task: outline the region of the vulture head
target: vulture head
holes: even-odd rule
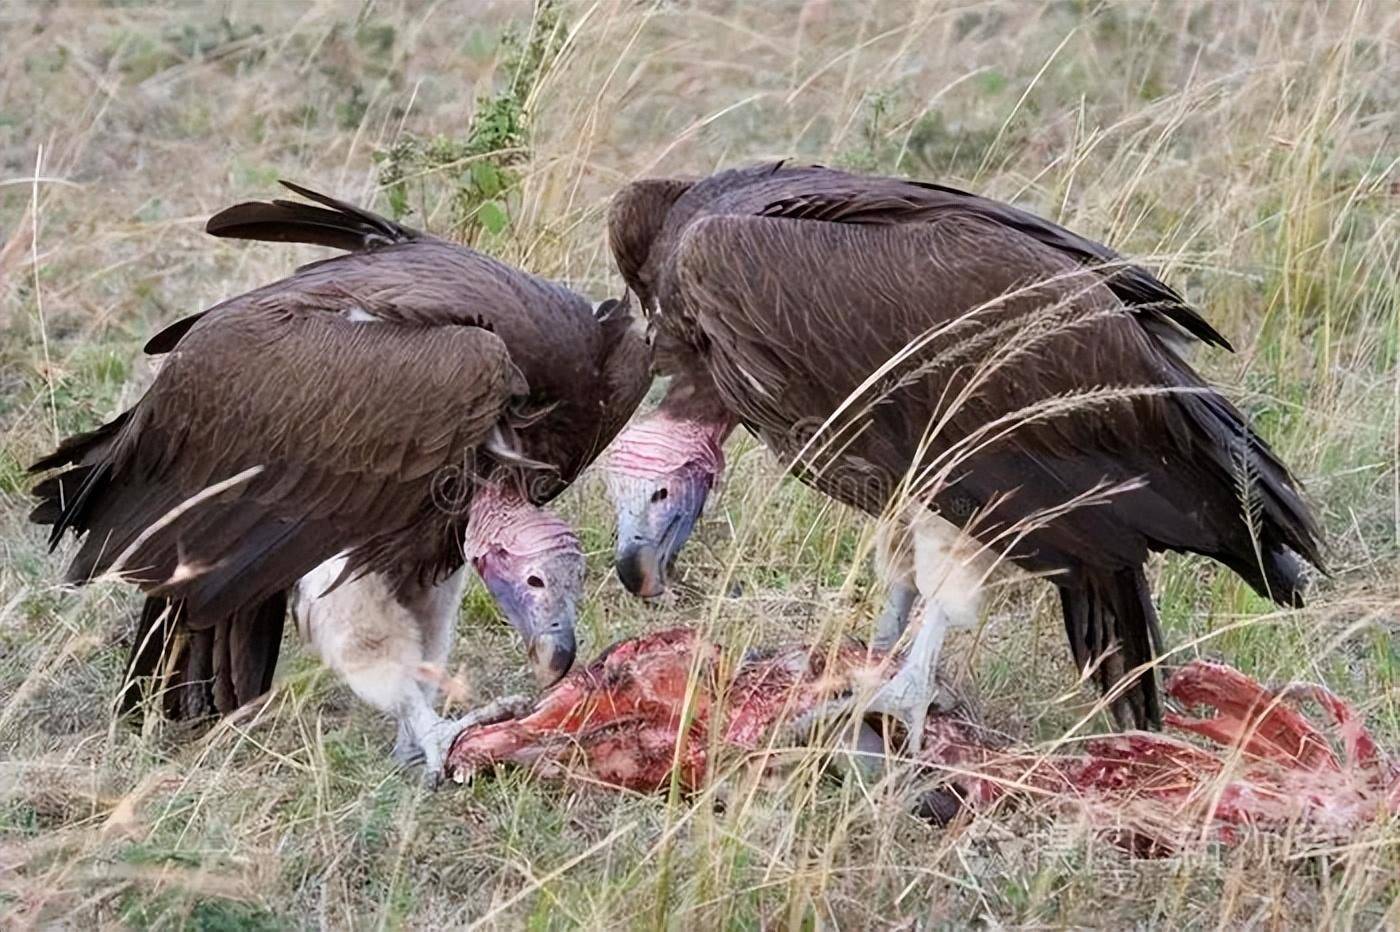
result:
[[[692,533],[709,493],[725,464],[721,445],[728,430],[708,430],[703,422],[676,418],[661,410],[632,424],[619,435],[607,460],[606,485],[617,515],[616,569],[622,582],[635,596],[652,597],[664,593],[671,564]]]
[[[692,181],[681,179],[645,179],[631,183],[615,196],[609,211],[608,232],[610,248],[629,289],[636,294],[645,313],[649,314],[657,311],[656,265],[652,256],[654,246],[661,235],[672,205],[693,185]]]
[[[510,624],[522,638],[534,674],[541,688],[554,684],[571,668],[576,652],[575,626],[584,582],[584,556],[579,540],[570,525],[556,514],[497,486],[480,486],[473,496],[464,553]]]

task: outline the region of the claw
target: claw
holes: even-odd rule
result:
[[[401,723],[393,754],[395,760],[406,766],[422,763],[424,769],[422,778],[425,788],[436,789],[444,782],[447,757],[459,734],[465,729],[487,725],[528,714],[534,705],[531,699],[522,695],[512,695],[497,699],[456,719],[438,719],[415,736],[407,722]],[[455,782],[463,783],[466,777],[459,770],[450,775]]]
[[[534,701],[524,694],[513,694],[496,699],[458,719],[453,723],[458,732],[467,728],[494,724],[510,719],[523,717],[533,711]]]
[[[921,749],[925,723],[929,706],[938,692],[937,687],[927,682],[927,677],[921,677],[911,667],[905,667],[895,677],[884,684],[870,700],[866,708],[867,712],[886,714],[905,725],[906,731],[905,752],[911,756],[917,755]]]
[[[444,719],[431,727],[422,738],[420,744],[423,753],[424,775],[424,784],[435,789],[441,782],[447,753],[461,729],[455,721]]]
[[[432,726],[421,742],[424,757],[425,773],[424,777],[425,785],[435,788],[443,782],[447,757],[459,734],[466,729],[494,724],[510,719],[524,716],[533,709],[534,702],[527,696],[516,694],[496,699],[454,720],[444,719]],[[465,783],[465,774],[458,768],[450,775],[454,783]]]
[[[857,712],[861,713],[862,728],[865,714],[882,714],[899,721],[906,729],[905,754],[915,757],[921,749],[929,707],[939,713],[950,712],[958,707],[957,698],[933,685],[921,683],[915,672],[906,668],[874,692],[867,700],[860,696],[852,696],[819,705],[793,721],[785,734],[795,743],[805,743],[820,722],[841,718]],[[866,736],[860,733],[858,745],[866,741]]]

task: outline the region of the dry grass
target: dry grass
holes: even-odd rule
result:
[[[491,79],[501,27],[530,14],[523,4],[0,6],[0,529],[0,839],[0,907],[14,922],[226,928],[289,926],[906,926],[917,925],[1400,925],[1400,831],[1382,825],[1339,850],[1318,851],[1299,838],[1262,838],[1153,863],[1128,859],[1062,813],[1027,806],[942,833],[803,767],[777,786],[717,785],[730,804],[551,789],[518,778],[428,795],[386,762],[391,729],[291,644],[272,699],[193,743],[157,726],[140,735],[110,725],[106,702],[116,683],[136,604],[126,589],[102,584],[74,594],[54,586],[61,564],[26,523],[23,466],[64,432],[89,426],[133,397],[148,374],[138,346],[159,324],[284,273],[314,251],[212,242],[199,232],[204,217],[238,199],[270,195],[279,176],[373,203],[376,151],[405,133],[460,135]],[[1201,561],[1169,558],[1153,569],[1170,646],[1224,657],[1265,678],[1321,678],[1358,703],[1391,743],[1400,745],[1400,376],[1399,14],[1390,3],[853,3],[598,3],[566,5],[566,50],[528,99],[536,131],[520,204],[492,251],[600,297],[619,288],[601,233],[608,192],[641,173],[700,173],[739,161],[784,155],[935,178],[1014,200],[1144,259],[1184,289],[1241,351],[1201,353],[1197,363],[1239,400],[1306,482],[1331,536],[1333,572],[1304,611],[1277,611]],[[585,653],[644,628],[705,618],[734,642],[863,630],[878,598],[865,564],[868,524],[779,475],[765,451],[736,440],[729,478],[685,558],[684,594],[663,609],[633,602],[607,574],[611,516],[594,480],[564,498],[590,552],[590,603],[581,625]],[[1000,587],[984,628],[952,644],[947,668],[974,681],[988,720],[1025,739],[1055,739],[1084,715],[1093,697],[1074,683],[1054,602],[1043,583]],[[476,699],[524,686],[519,652],[477,591],[464,606],[458,661]],[[452,185],[431,177],[414,223],[443,227]]]

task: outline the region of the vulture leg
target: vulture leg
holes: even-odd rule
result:
[[[445,670],[454,641],[459,608],[465,580],[465,566],[438,585],[416,593],[410,598],[409,610],[418,626],[422,648],[422,661],[431,670]],[[407,718],[399,718],[395,744],[390,755],[406,768],[425,763],[424,748]],[[430,710],[435,706],[439,689],[438,678],[427,676],[418,679],[417,684],[423,695],[426,707]]]
[[[875,623],[875,634],[871,646],[882,652],[888,652],[895,647],[907,626],[908,619],[918,594],[916,586],[911,581],[897,580],[891,583],[885,604]]]
[[[411,768],[424,762],[423,752],[406,720],[400,719],[397,726],[395,742],[390,755],[392,759],[404,768]]]
[[[905,629],[914,603],[918,594],[910,528],[907,518],[881,520],[877,530],[875,542],[875,562],[878,576],[886,582],[888,589],[885,605],[875,622],[875,631],[872,645],[877,651],[888,652],[894,649]]]
[[[870,643],[877,651],[892,652],[909,622],[909,615],[918,596],[918,588],[914,572],[913,533],[908,518],[901,518],[883,519],[875,533],[875,570],[889,588],[889,593],[885,597],[885,605],[875,620],[875,640]]]
[[[917,593],[924,598],[922,621],[897,673],[872,692],[823,705],[807,713],[794,724],[808,733],[816,722],[855,712],[863,717],[867,713],[885,714],[903,723],[907,732],[905,752],[912,756],[920,751],[929,706],[939,697],[936,681],[937,661],[948,629],[973,626],[977,621],[984,581],[994,567],[994,559],[978,542],[947,521],[931,513],[922,511],[908,523],[913,537],[913,567]],[[864,749],[864,736],[856,735],[851,747],[859,751]],[[957,703],[950,700],[949,710]]]
[[[309,573],[297,585],[294,607],[301,636],[362,700],[393,716],[399,724],[394,758],[402,761],[422,759],[429,781],[440,774],[443,757],[459,726],[441,717],[433,708],[437,687],[430,664],[446,661],[466,575],[462,569],[436,586],[405,593],[380,574],[368,574],[345,581],[327,591],[341,576],[345,559],[336,556]]]
[[[867,709],[887,714],[902,722],[908,730],[906,753],[915,754],[920,750],[928,707],[936,697],[935,669],[946,633],[951,627],[972,627],[977,620],[984,580],[993,561],[975,540],[963,534],[959,528],[931,513],[921,513],[911,523],[914,538],[913,555],[916,585],[925,602],[921,625],[898,673],[874,694]]]

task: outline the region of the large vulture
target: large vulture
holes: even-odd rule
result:
[[[607,476],[619,519],[617,569],[635,594],[657,594],[723,463],[720,444],[739,423],[758,436],[805,482],[849,505],[886,518],[878,555],[892,586],[876,632],[881,647],[899,639],[917,593],[925,597],[924,619],[900,674],[870,705],[910,723],[916,737],[930,698],[931,674],[947,626],[973,623],[987,571],[1004,558],[1056,585],[1074,658],[1103,688],[1120,727],[1160,725],[1160,704],[1152,664],[1161,636],[1143,567],[1150,552],[1171,550],[1202,554],[1229,566],[1259,592],[1285,605],[1302,602],[1302,574],[1295,553],[1320,566],[1320,533],[1287,470],[1237,409],[1185,363],[1180,348],[1193,339],[1229,349],[1228,343],[1177,292],[1108,248],[1014,207],[947,187],[780,163],[719,173],[699,181],[658,179],[635,182],[617,196],[609,220],[610,245],[627,283],[650,313],[657,367],[673,381],[656,414],[635,423],[619,437]]]
[[[151,388],[131,409],[92,432],[69,438],[32,469],[68,468],[38,484],[34,521],[52,526],[53,545],[70,529],[85,538],[66,575],[74,584],[117,573],[147,595],[120,703],[129,710],[153,681],[167,715],[187,719],[230,711],[269,688],[289,597],[302,635],[362,698],[399,719],[398,758],[425,756],[428,773],[436,773],[455,727],[433,712],[434,688],[419,668],[447,660],[469,560],[524,643],[538,679],[551,683],[571,667],[584,557],[569,524],[543,507],[585,468],[628,420],[649,382],[649,349],[624,302],[607,301],[597,309],[567,289],[345,203],[288,184],[317,205],[285,201],[241,203],[212,217],[206,230],[220,237],[319,244],[349,251],[173,324],[148,342],[147,352],[168,354]]]

